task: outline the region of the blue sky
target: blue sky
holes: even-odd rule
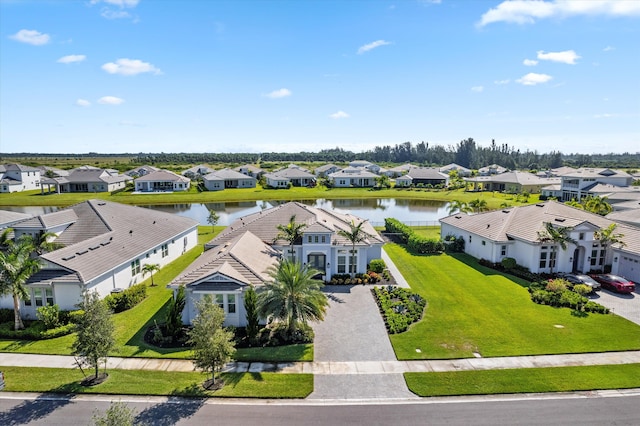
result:
[[[443,0],[359,1],[309,1],[31,0],[0,0],[0,152],[107,153],[136,152],[231,152],[310,151],[338,147],[359,152],[378,146],[422,141],[448,146],[470,137],[486,147],[492,139],[525,150],[595,153],[640,152],[640,0],[598,1],[453,1]]]

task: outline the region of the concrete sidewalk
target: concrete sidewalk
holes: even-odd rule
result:
[[[224,371],[229,372],[276,372],[288,374],[341,375],[400,374],[407,372],[436,372],[482,370],[600,365],[614,365],[640,363],[640,350],[639,351],[527,356],[509,357],[477,358],[442,360],[385,361],[339,362],[250,363],[238,362],[228,364]],[[107,369],[170,371],[193,371],[193,363],[189,360],[109,357],[107,364]],[[27,354],[19,353],[0,353],[0,366],[33,367],[64,368],[78,368],[73,356]]]

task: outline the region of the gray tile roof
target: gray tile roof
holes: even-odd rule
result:
[[[613,169],[605,168],[579,168],[572,171],[567,171],[560,176],[565,177],[588,178],[608,177],[613,176],[617,177],[630,178],[631,176],[626,172],[622,170]]]
[[[0,209],[0,228],[3,228],[24,220],[31,218],[32,216],[31,214],[16,212]]]
[[[66,182],[73,183],[87,183],[98,182],[113,183],[125,181],[130,179],[130,177],[123,175],[111,175],[108,171],[101,169],[74,169],[66,178]],[[60,179],[59,177],[54,180]]]
[[[290,218],[295,215],[297,223],[303,223],[307,226],[302,232],[326,232],[332,234],[331,239],[333,245],[351,246],[349,241],[336,233],[340,230],[350,231],[350,222],[360,223],[363,219],[349,214],[345,214],[309,206],[296,202],[290,202],[239,218],[235,221],[211,241],[207,243],[207,247],[213,247],[226,243],[244,232],[249,231],[256,235],[260,240],[267,244],[279,243],[287,246],[288,242],[275,240],[279,232],[276,226],[289,224]],[[382,244],[383,240],[369,222],[365,222],[362,229],[367,234],[367,238],[360,245]]]
[[[410,168],[407,175],[413,179],[419,179],[440,180],[446,180],[449,176],[444,175],[434,168],[417,167],[413,168]]]
[[[13,171],[30,172],[41,171],[37,168],[32,167],[14,163],[12,164],[5,164],[4,166],[4,170],[7,171]]]
[[[60,269],[42,269],[37,273],[30,277],[26,284],[46,285],[50,285],[57,282],[70,283],[76,283],[80,284],[82,282],[76,272]]]
[[[346,168],[330,174],[328,176],[333,179],[342,178],[377,178],[380,176],[363,168],[348,167]]]
[[[182,176],[168,170],[156,170],[135,179],[136,182],[156,182],[160,181],[167,182],[190,182],[189,178]]]
[[[255,179],[254,177],[248,176],[237,171],[231,169],[225,168],[208,174],[203,177],[203,179],[210,180],[242,180]]]
[[[180,285],[195,286],[202,289],[200,282],[206,282],[208,278],[215,274],[221,274],[244,284],[260,285],[269,280],[268,269],[277,265],[280,258],[279,252],[264,243],[256,236],[248,231],[241,234],[221,245],[206,251],[197,259],[179,276],[170,283],[169,287],[175,288]]]
[[[283,169],[269,174],[269,175],[279,177],[277,178],[298,179],[305,179],[303,178],[315,179],[316,176],[304,170],[294,167],[288,167],[290,168]]]
[[[16,225],[16,229],[34,229],[46,231],[58,226],[74,223],[78,218],[75,212],[67,209],[45,214],[31,218]]]
[[[115,268],[147,253],[186,231],[196,228],[198,223],[191,219],[149,209],[100,200],[90,200],[70,207],[79,219],[67,228],[56,241],[65,245],[65,247],[43,255],[42,259],[77,273],[83,282],[87,282]]]

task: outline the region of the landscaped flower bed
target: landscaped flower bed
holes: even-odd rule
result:
[[[425,299],[407,289],[393,286],[387,286],[383,287],[374,287],[372,291],[384,320],[387,329],[390,334],[394,334],[401,333],[407,330],[411,324],[418,321],[422,318],[427,302]]]

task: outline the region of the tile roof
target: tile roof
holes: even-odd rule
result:
[[[203,179],[208,180],[235,180],[240,179],[244,180],[251,179],[256,179],[252,177],[231,169],[225,168],[208,174],[203,177]]]
[[[288,168],[276,171],[268,174],[270,176],[274,176],[278,178],[298,179],[309,178],[314,180],[316,176],[302,169],[295,167],[288,167]]]
[[[22,229],[36,229],[46,231],[58,226],[74,223],[78,218],[76,214],[73,210],[61,210],[54,212],[45,214],[31,218],[18,224],[15,228]]]
[[[446,180],[449,176],[444,175],[434,168],[416,167],[414,168],[410,168],[407,175],[413,179],[420,179],[441,180]]]
[[[156,170],[135,179],[136,182],[156,182],[160,181],[183,182],[190,182],[189,178],[182,176],[168,170]]]
[[[31,218],[32,216],[31,214],[16,212],[0,209],[0,228],[3,228],[24,220]]]
[[[328,176],[333,179],[340,178],[377,178],[380,176],[363,168],[356,168],[351,166],[346,168],[330,174]]]
[[[70,207],[78,217],[77,221],[68,227],[56,240],[66,247],[42,255],[42,259],[77,273],[83,282],[87,282],[160,246],[188,230],[196,228],[198,223],[191,219],[149,209],[100,200],[90,200]]]
[[[297,223],[302,223],[306,225],[302,232],[322,232],[331,233],[332,244],[348,246],[351,244],[347,239],[337,234],[341,230],[349,231],[351,222],[358,223],[363,220],[356,216],[309,206],[296,202],[290,202],[239,218],[230,225],[215,238],[205,246],[214,247],[227,242],[246,231],[250,231],[266,244],[279,243],[284,246],[289,243],[275,240],[279,232],[276,226],[288,224],[291,216],[295,216]],[[367,238],[360,245],[382,244],[383,240],[368,221],[363,226],[363,231],[367,234]]]
[[[180,285],[197,285],[200,290],[201,288],[197,283],[215,274],[221,274],[245,284],[260,285],[269,279],[268,269],[277,265],[280,258],[280,253],[263,242],[250,231],[246,231],[223,244],[206,251],[190,265],[176,278],[170,283],[168,287],[176,287]]]

